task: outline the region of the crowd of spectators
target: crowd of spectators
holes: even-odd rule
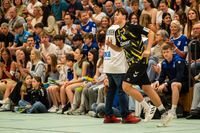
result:
[[[5,111],[12,110],[16,112],[37,113],[43,113],[47,112],[72,115],[88,114],[97,117],[103,117],[108,83],[106,75],[103,71],[105,38],[107,30],[113,23],[115,10],[118,8],[123,8],[129,13],[128,22],[135,25],[141,25],[151,30],[155,33],[155,37],[148,66],[147,73],[151,82],[155,85],[155,81],[158,81],[163,72],[162,67],[164,58],[161,52],[163,45],[168,44],[173,48],[173,52],[183,61],[190,65],[191,63],[191,76],[193,80],[195,93],[191,109],[192,114],[189,118],[200,117],[200,89],[198,81],[200,81],[200,55],[197,51],[200,47],[200,0],[0,0],[0,95],[1,103],[0,111]],[[120,115],[120,109],[117,95],[113,104],[113,109],[116,115]],[[135,110],[134,102],[129,102],[130,112]],[[148,38],[143,37],[144,44],[147,44]],[[164,89],[158,90],[160,94]]]

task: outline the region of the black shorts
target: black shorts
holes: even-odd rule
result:
[[[149,79],[146,70],[147,72],[147,64],[143,64],[137,63],[132,65],[131,65],[128,70],[125,76],[124,81],[130,83],[134,85],[139,85],[141,87],[143,85],[150,85],[151,83]]]

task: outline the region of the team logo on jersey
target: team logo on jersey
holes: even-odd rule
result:
[[[135,71],[133,75],[134,78],[138,76],[139,72]]]

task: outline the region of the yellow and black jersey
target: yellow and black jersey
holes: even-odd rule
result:
[[[148,63],[148,60],[146,58],[142,58],[142,54],[144,50],[144,45],[142,39],[142,34],[146,36],[148,35],[149,31],[150,30],[146,28],[139,25],[135,25],[127,23],[123,28],[119,28],[115,33],[116,39],[116,45],[120,47],[123,47],[126,57],[127,61],[129,65],[130,66],[135,63],[139,63],[146,64]]]

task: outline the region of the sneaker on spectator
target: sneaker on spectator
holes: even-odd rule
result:
[[[78,110],[73,111],[73,115],[84,115],[85,113],[85,109],[81,107],[77,109]]]
[[[165,113],[161,115],[161,123],[157,126],[160,127],[167,127],[168,126],[170,121],[173,119],[174,119],[174,114],[173,114],[169,111],[167,112],[165,112]]]
[[[154,106],[150,104],[150,108],[147,110],[145,110],[145,117],[144,122],[149,122],[153,117],[155,113],[157,108]]]
[[[0,104],[3,104],[1,105],[5,104],[5,101],[4,100],[0,100]]]
[[[88,115],[92,117],[96,117],[96,113],[94,111],[90,111],[89,110]]]
[[[0,112],[6,111],[10,111],[10,106],[12,105],[8,104],[3,104],[0,108]]]
[[[111,116],[104,116],[104,120],[103,123],[120,123],[121,121],[121,119],[117,118],[117,117],[113,115]]]
[[[58,107],[54,106],[53,106],[47,111],[51,113],[56,113],[58,111]]]
[[[141,121],[141,119],[137,117],[130,114],[127,116],[127,117],[122,119],[122,123],[137,123]]]
[[[73,115],[73,112],[76,110],[74,109],[70,109],[66,111],[65,110],[64,114],[69,115]]]

